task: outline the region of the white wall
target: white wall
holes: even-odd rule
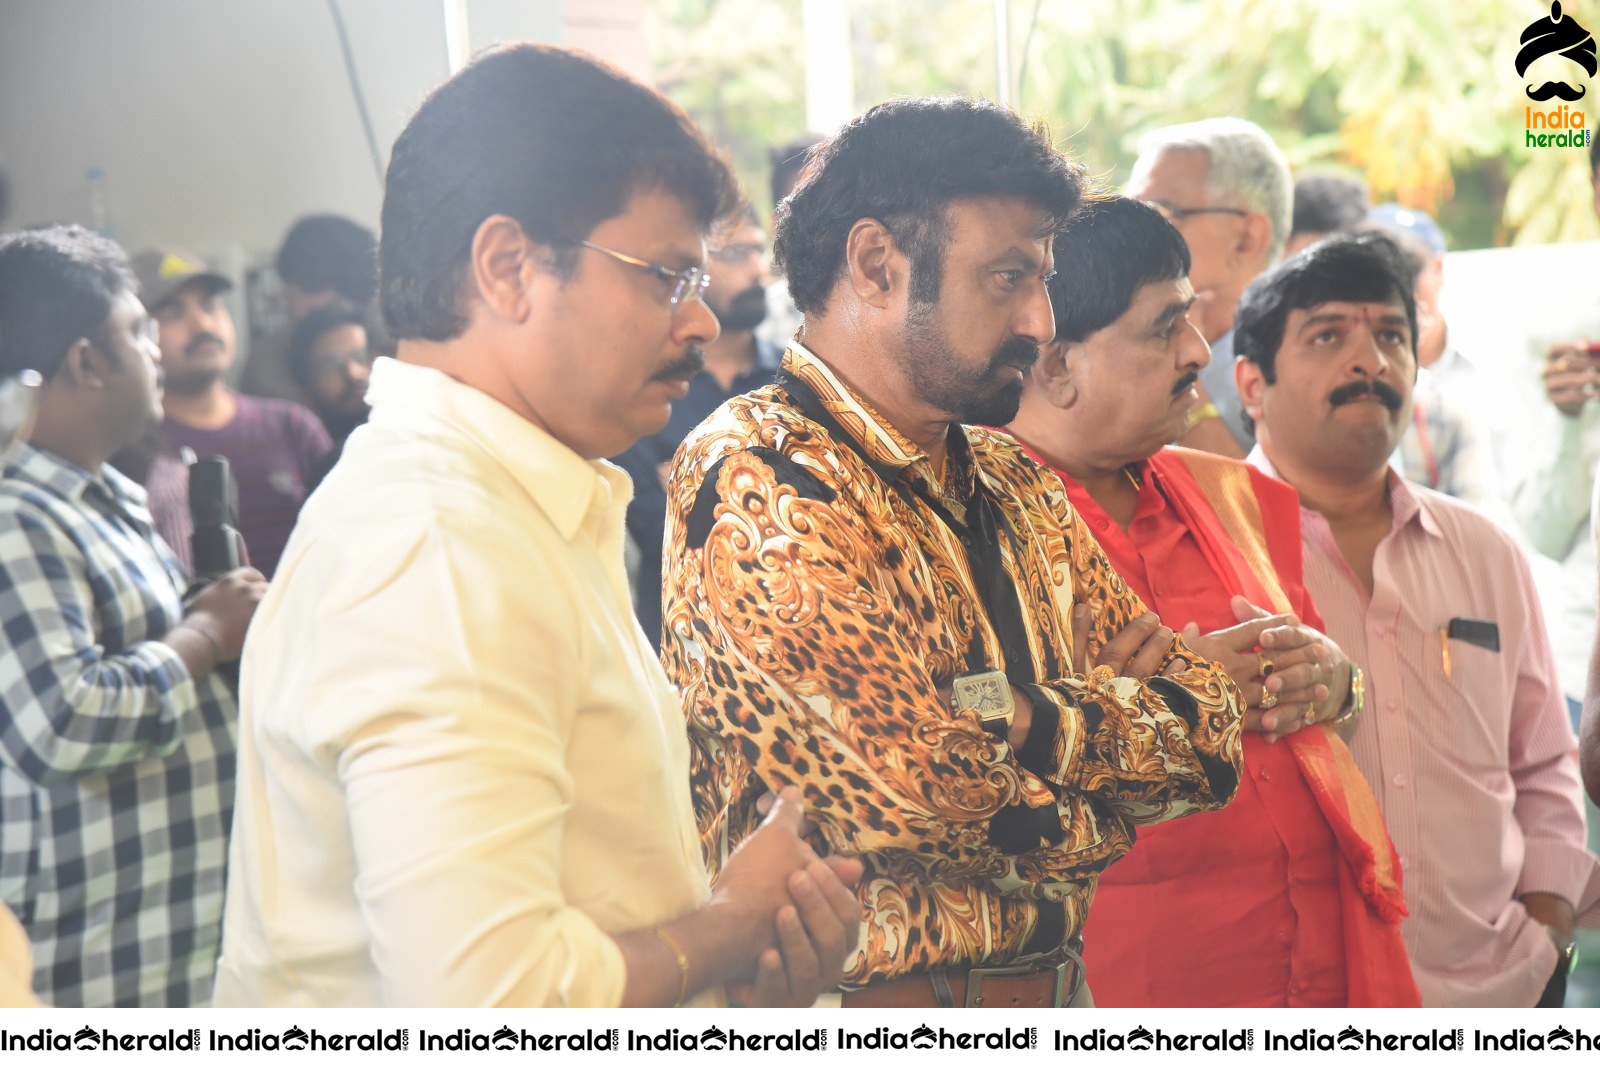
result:
[[[339,212],[376,228],[382,191],[352,93],[328,0],[0,0],[0,166],[9,176],[13,196],[7,225],[89,220],[85,172],[91,166],[105,170],[112,233],[130,252],[159,243],[189,249],[240,281],[249,265],[267,262],[290,222],[309,212]],[[574,41],[645,77],[642,0],[339,0],[382,159],[417,103],[451,71],[447,27],[453,14],[466,20],[465,54],[501,40]],[[235,316],[246,317],[241,292],[233,297]]]
[[[0,0],[0,153],[13,185],[12,223],[85,219],[84,171],[94,164],[106,170],[114,235],[131,249],[166,241],[211,254],[231,245],[253,250],[272,247],[293,217],[308,210],[337,211],[374,224],[380,196],[325,0],[138,0]],[[391,143],[409,108],[446,72],[440,0],[345,0],[352,41],[380,142]]]
[[[305,212],[334,210],[375,226],[382,196],[345,70],[327,0],[0,0],[0,166],[10,174],[13,198],[9,224],[86,220],[85,169],[99,165],[107,173],[114,235],[131,249],[165,241],[223,260],[256,259],[275,247],[288,223]],[[562,42],[572,38],[641,74],[643,0],[340,0],[383,160],[405,120],[428,90],[447,76],[446,11],[465,8],[470,52],[498,40],[527,39]]]

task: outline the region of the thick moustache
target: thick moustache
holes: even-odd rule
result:
[[[1040,351],[1038,344],[1021,338],[1013,338],[1003,344],[994,357],[993,363],[997,366],[1004,365],[1013,366],[1025,371],[1029,370],[1038,362]]]
[[[653,376],[653,380],[665,382],[690,380],[704,369],[704,354],[699,348],[693,348],[681,358],[668,365]]]
[[[1393,387],[1382,381],[1355,381],[1339,387],[1330,393],[1329,402],[1331,406],[1336,407],[1351,403],[1369,395],[1377,399],[1392,412],[1398,412],[1404,404],[1399,394]]]

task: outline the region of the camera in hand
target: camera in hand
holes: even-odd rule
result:
[[[241,566],[240,551],[242,540],[237,529],[237,492],[227,458],[220,456],[212,456],[190,462],[188,499],[192,523],[191,547],[192,561],[196,580],[209,582]]]

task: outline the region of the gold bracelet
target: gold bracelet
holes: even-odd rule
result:
[[[666,932],[661,924],[652,928],[653,935],[674,955],[679,969],[680,981],[678,995],[673,1007],[681,1007],[687,998],[689,992],[690,966],[688,957],[681,945]]]

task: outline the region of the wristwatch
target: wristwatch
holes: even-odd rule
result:
[[[952,707],[956,710],[969,710],[977,713],[985,729],[1002,738],[1007,738],[1016,712],[1008,677],[1002,670],[992,670],[955,677],[952,684]]]
[[[1352,661],[1349,665],[1351,673],[1348,693],[1344,704],[1337,715],[1327,722],[1332,726],[1339,727],[1347,724],[1358,718],[1364,709],[1366,701],[1364,682],[1364,671]]]

